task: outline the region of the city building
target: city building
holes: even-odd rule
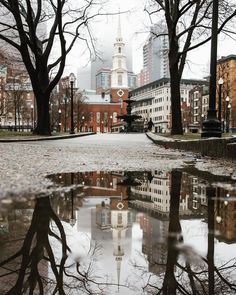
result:
[[[169,45],[167,29],[166,24],[162,21],[160,21],[151,27],[149,36],[143,48],[143,68],[139,74],[138,81],[140,86],[147,84],[162,78],[169,78],[169,70],[168,53]]]
[[[99,69],[96,75],[96,92],[97,94],[101,94],[102,92],[109,93],[110,93],[111,85],[111,69],[105,68]],[[131,89],[131,90],[136,88],[136,83],[137,75],[132,72],[128,72],[127,74],[128,78],[128,88]]]
[[[171,108],[170,85],[170,78],[162,78],[155,81],[135,89],[131,91],[132,97],[135,101],[132,106],[132,113],[137,115],[141,115],[146,122],[152,119],[154,126],[154,131],[164,133],[170,131],[171,125]],[[189,91],[193,88],[198,85],[208,85],[208,82],[204,80],[198,80],[182,79],[180,84],[181,98],[182,108],[190,106]]]
[[[35,114],[35,104],[34,95],[30,79],[24,67],[19,62],[15,64],[11,64],[9,56],[5,56],[1,53],[0,60],[0,125],[2,129],[7,129],[22,130],[28,128],[29,130],[33,127],[36,115]]]
[[[189,131],[194,132],[199,132],[202,128],[202,124],[204,120],[205,120],[207,115],[207,111],[209,107],[209,87],[206,85],[198,85],[189,91],[190,112],[190,118],[188,127]]]
[[[223,127],[232,131],[236,131],[236,55],[227,55],[229,56],[224,56],[219,59],[217,63],[217,69],[218,93],[217,98],[219,98],[219,91],[221,86],[221,119],[223,123]],[[219,84],[220,78],[222,79],[222,85]],[[219,105],[219,100],[217,100],[217,105]],[[227,124],[228,126],[230,128],[227,128]]]
[[[111,81],[111,69],[107,68],[102,68],[97,72],[96,77],[96,92],[97,94],[101,94],[102,92],[106,93],[110,93]]]

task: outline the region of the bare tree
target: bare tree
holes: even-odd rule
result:
[[[89,260],[86,266],[81,263],[78,258],[71,258],[71,250],[68,243],[67,235],[62,222],[54,211],[51,203],[60,204],[64,207],[63,214],[70,213],[67,207],[67,202],[72,196],[74,188],[70,191],[65,193],[65,198],[63,201],[59,193],[56,200],[56,193],[52,199],[48,196],[37,198],[30,226],[27,231],[25,237],[19,239],[22,243],[19,249],[15,250],[10,256],[5,257],[1,257],[0,266],[0,279],[8,283],[0,285],[4,294],[14,295],[25,294],[58,294],[62,295],[75,293],[99,295],[105,294],[104,290],[109,286],[117,286],[117,284],[112,284],[107,279],[99,277],[95,270],[95,261],[97,258],[101,247],[96,243],[92,243],[88,246],[87,253]],[[51,271],[50,275],[48,272],[48,267]],[[81,191],[80,187],[75,191]],[[70,179],[70,184],[74,183]]]
[[[148,0],[148,5],[145,9],[148,13],[152,21],[158,17],[164,18],[168,29],[169,45],[169,65],[171,88],[171,94],[172,134],[183,134],[181,114],[181,107],[180,84],[188,52],[202,45],[211,39],[210,35],[212,14],[212,6],[213,0],[184,0],[180,1],[168,0]],[[227,26],[236,14],[235,3],[230,0],[222,0],[220,3],[218,32],[224,31],[228,35],[231,31]]]
[[[12,0],[0,0],[0,12],[1,16],[0,27],[0,39],[13,47],[15,51],[19,52],[30,77],[37,104],[37,125],[34,131],[35,134],[50,135],[51,133],[50,127],[49,104],[50,95],[63,73],[67,56],[78,39],[90,46],[93,39],[89,25],[89,21],[96,16],[101,15],[102,1],[92,0],[75,1],[69,0],[38,0],[32,1],[28,0],[24,1]],[[54,76],[50,81],[50,73],[53,69]],[[95,48],[92,43],[92,49],[95,50]]]

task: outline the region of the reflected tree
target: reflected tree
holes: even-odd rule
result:
[[[181,184],[182,172],[174,169],[171,173],[171,180],[170,178],[171,184],[170,196],[171,194],[170,203],[170,214],[169,227],[168,246],[168,250],[166,270],[164,279],[163,284],[163,294],[176,294],[176,290],[180,288],[180,287],[175,277],[175,266],[178,259],[179,251],[176,245],[182,242],[181,227],[180,223],[179,214],[180,196]]]
[[[71,293],[74,289],[77,295],[80,291],[84,294],[102,294],[105,287],[109,285],[107,281],[98,282],[98,277],[95,277],[93,258],[97,253],[99,247],[96,244],[88,249],[88,255],[91,259],[86,266],[81,266],[79,261],[71,258],[71,250],[68,245],[65,230],[62,223],[52,208],[49,196],[41,198],[37,198],[30,226],[23,241],[21,248],[14,254],[0,262],[1,273],[0,274],[0,279],[8,282],[4,289],[6,295],[33,294],[58,294],[62,295]]]
[[[207,190],[208,206],[208,251],[206,257],[198,255],[193,249],[183,244],[183,239],[180,221],[179,213],[181,182],[182,172],[174,169],[171,173],[170,206],[169,227],[166,269],[162,283],[160,283],[160,278],[156,278],[157,283],[153,284],[153,278],[150,277],[144,289],[150,294],[174,295],[179,294],[189,295],[191,294],[195,295],[228,294],[228,295],[235,294],[236,290],[236,285],[233,281],[232,277],[232,273],[236,271],[236,258],[226,262],[221,265],[216,265],[214,258],[215,234],[214,226],[215,220],[214,204],[215,188],[209,186]]]
[[[43,294],[45,279],[40,274],[40,268],[43,262],[50,262],[56,281],[56,286],[54,292],[57,290],[59,294],[66,294],[63,290],[63,270],[67,256],[67,251],[70,251],[66,243],[66,237],[64,229],[59,219],[52,209],[51,206],[49,197],[37,198],[35,208],[32,218],[32,221],[23,243],[22,248],[13,255],[0,263],[0,267],[6,268],[7,265],[11,264],[9,270],[10,271],[1,276],[16,274],[18,275],[15,285],[5,294],[23,294],[29,289],[29,294],[33,294],[35,289],[39,289],[39,294]],[[50,236],[55,238],[62,243],[62,258],[59,266],[56,262],[56,259],[53,252],[52,246],[49,240]],[[60,236],[56,234],[50,229],[50,221],[54,221],[60,233]],[[20,266],[15,269],[12,268],[13,264],[12,264],[16,259],[20,259]]]

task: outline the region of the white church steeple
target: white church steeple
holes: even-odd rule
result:
[[[124,50],[125,44],[122,37],[121,28],[121,21],[120,14],[119,12],[118,19],[118,25],[116,41],[114,44],[114,48],[113,61],[111,72],[111,88],[114,89],[114,88],[119,90],[128,89],[128,73],[126,63],[126,57],[124,53]]]

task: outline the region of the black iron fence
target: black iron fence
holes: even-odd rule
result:
[[[5,126],[0,126],[0,131],[17,131],[22,132],[27,131],[31,132],[33,130],[33,126],[31,125],[3,125]]]

